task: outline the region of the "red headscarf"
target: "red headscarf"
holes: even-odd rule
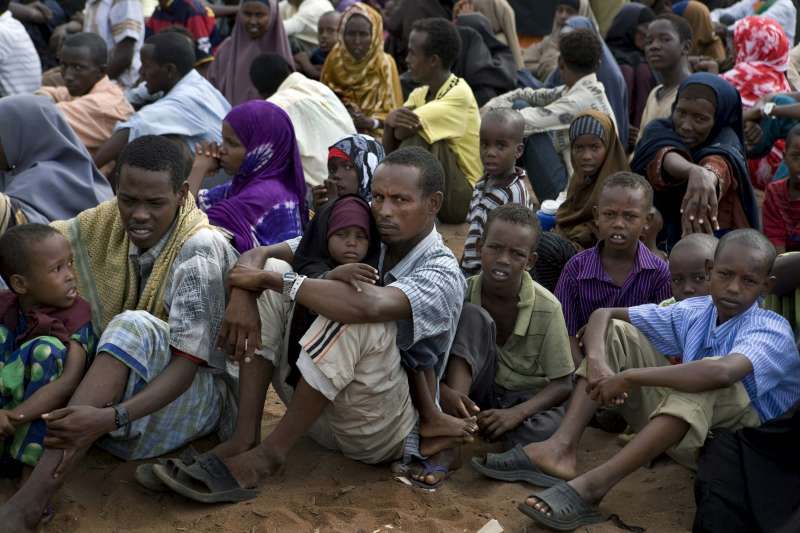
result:
[[[737,51],[736,66],[721,76],[733,85],[740,93],[744,106],[750,107],[761,97],[770,93],[791,91],[785,75],[788,65],[788,59],[790,47],[789,41],[781,25],[773,19],[759,16],[749,16],[736,23],[734,34],[734,42]]]

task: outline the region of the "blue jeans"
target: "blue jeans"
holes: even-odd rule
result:
[[[548,199],[555,199],[566,187],[568,179],[566,167],[560,155],[556,150],[549,135],[545,133],[536,133],[525,138],[522,162],[537,198],[541,202]],[[530,107],[529,103],[521,99],[516,99],[513,104],[513,108],[518,110]]]

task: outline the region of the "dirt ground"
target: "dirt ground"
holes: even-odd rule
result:
[[[482,477],[469,466],[470,456],[494,450],[490,444],[476,443],[463,450],[464,466],[454,474],[444,487],[433,493],[411,488],[395,480],[387,466],[366,466],[325,450],[305,437],[290,454],[285,472],[265,485],[258,498],[242,504],[206,506],[186,500],[177,495],[150,492],[137,484],[133,477],[136,463],[123,464],[104,452],[95,449],[54,499],[56,516],[43,530],[49,533],[162,532],[288,533],[339,532],[380,533],[411,532],[475,532],[494,518],[508,532],[540,532],[516,507],[529,494],[539,489],[527,485],[496,482]],[[690,531],[694,512],[691,473],[664,458],[649,469],[641,469],[617,486],[602,503],[601,511],[608,515],[617,514],[626,524],[644,527],[649,532]],[[598,464],[619,449],[616,436],[589,428],[581,444],[580,467],[585,468]],[[270,390],[262,426],[264,435],[276,424],[285,408]],[[447,242],[458,255],[466,230],[465,226],[440,227]],[[594,533],[623,531],[610,522],[579,530]],[[0,480],[0,501],[4,501],[15,490],[12,480]],[[195,445],[201,450],[211,447],[215,441],[208,437]]]

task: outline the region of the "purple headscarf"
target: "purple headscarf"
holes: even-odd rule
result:
[[[294,130],[289,116],[277,106],[263,100],[247,102],[232,109],[224,119],[231,127],[247,150],[245,158],[238,172],[233,178],[225,199],[212,205],[206,212],[212,224],[226,228],[233,233],[236,250],[247,250],[253,247],[253,229],[261,218],[275,206],[285,202],[292,202],[300,207],[300,214],[303,225],[308,220],[305,202],[306,189],[303,170]]]
[[[254,59],[263,53],[274,53],[282,56],[294,68],[293,57],[276,0],[244,0],[243,4],[249,1],[261,3],[269,6],[270,18],[267,30],[258,40],[252,39],[245,30],[241,16],[237,16],[237,20],[232,33],[220,46],[209,69],[208,79],[226,98],[233,107],[249,100],[262,99],[250,79],[249,70]]]

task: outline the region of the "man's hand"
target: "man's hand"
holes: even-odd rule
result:
[[[11,415],[8,411],[4,410],[0,410],[0,441],[11,436],[15,433],[15,427],[12,421]]]
[[[100,437],[116,429],[114,409],[109,408],[99,408],[86,405],[77,405],[63,408],[41,415],[47,425],[47,435],[45,439],[45,446],[55,448],[78,448],[87,447]]]
[[[230,291],[229,302],[224,315],[220,332],[217,341],[217,347],[227,353],[230,359],[235,362],[240,362],[243,358],[245,363],[249,363],[256,350],[261,348],[261,324],[257,301],[258,294],[234,287]]]
[[[60,477],[71,464],[76,452],[87,448],[102,436],[116,429],[114,411],[111,407],[103,408],[82,405],[80,406],[71,406],[53,411],[42,416],[47,425],[47,434],[44,441],[45,448],[63,449],[62,457],[53,474],[54,479]]]
[[[477,418],[477,422],[481,433],[488,441],[496,441],[504,434],[520,425],[525,418],[525,413],[517,406],[506,409],[492,409],[478,413]]]
[[[360,263],[347,264],[341,265],[330,271],[325,277],[330,280],[338,280],[349,284],[358,292],[362,291],[359,282],[374,285],[379,279],[378,271],[373,267],[369,265]]]
[[[623,372],[618,374],[612,375],[589,383],[586,390],[592,400],[600,403],[605,406],[612,407],[617,407],[623,405],[628,396],[628,393],[631,387],[630,383],[627,381]]]
[[[385,121],[387,125],[393,128],[397,128],[399,127],[414,130],[418,129],[421,125],[418,117],[411,109],[404,107],[396,109],[389,113]]]
[[[681,208],[683,232],[684,236],[693,233],[704,233],[711,234],[720,228],[717,219],[718,208],[717,189],[718,178],[715,173],[703,167],[692,165],[687,183],[687,189],[683,199]]]
[[[255,293],[257,295],[264,291],[261,285],[261,277],[264,271],[259,268],[255,268],[237,263],[229,272],[227,276],[227,285],[231,288],[236,288]]]
[[[467,394],[458,391],[441,382],[440,387],[440,401],[442,410],[446,413],[459,418],[471,418],[480,412],[480,408],[471,400]]]

